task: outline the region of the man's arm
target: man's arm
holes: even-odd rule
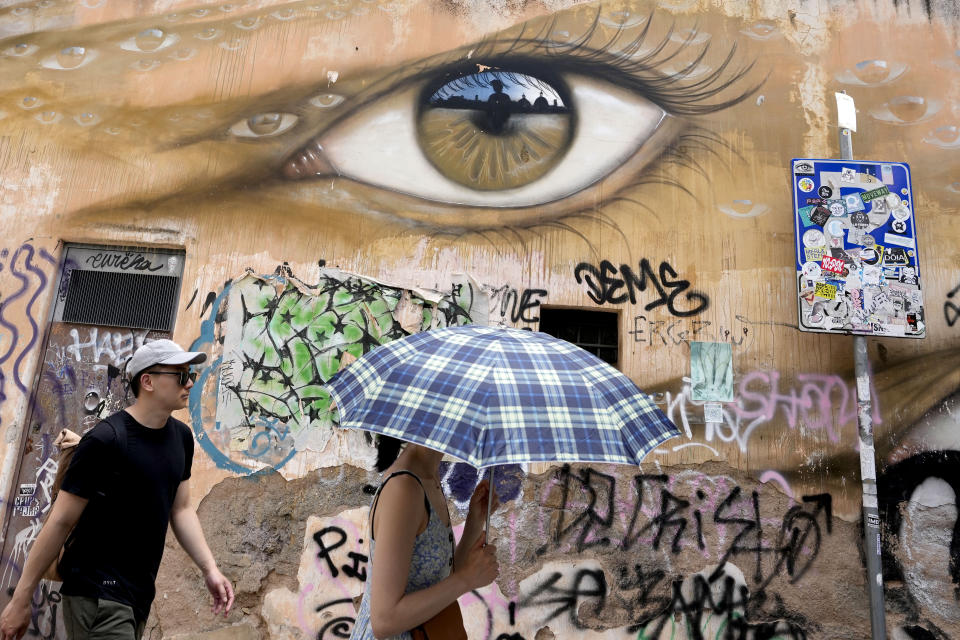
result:
[[[32,596],[44,572],[57,557],[67,537],[79,519],[89,500],[61,490],[51,508],[51,512],[32,546],[11,600],[0,615],[0,639],[5,640],[17,640],[24,635],[30,620]]]
[[[171,512],[171,525],[177,539],[180,544],[203,573],[207,587],[214,599],[212,610],[215,614],[222,611],[225,617],[232,606],[234,599],[233,587],[230,582],[220,571],[206,541],[196,512],[190,505],[190,494],[187,480],[180,483]]]

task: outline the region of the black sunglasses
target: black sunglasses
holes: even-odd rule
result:
[[[197,377],[197,373],[192,371],[182,371],[184,370],[176,372],[168,371],[150,371],[144,372],[152,375],[157,374],[173,375],[178,376],[178,381],[180,386],[186,386],[188,381],[196,381]]]

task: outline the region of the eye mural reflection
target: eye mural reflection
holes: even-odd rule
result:
[[[462,599],[469,638],[502,639],[797,637],[819,639],[869,637],[861,541],[856,391],[849,339],[797,332],[797,305],[811,306],[822,321],[867,299],[852,285],[833,300],[795,289],[789,159],[838,156],[834,91],[845,90],[856,102],[855,158],[911,164],[910,214],[887,234],[874,232],[888,211],[849,209],[847,228],[865,243],[858,256],[836,245],[834,197],[809,192],[813,250],[862,269],[862,282],[889,279],[895,292],[924,281],[926,338],[907,344],[885,336],[869,341],[876,453],[890,519],[884,523],[888,627],[890,638],[959,638],[957,487],[948,473],[957,450],[960,329],[960,93],[960,20],[953,0],[781,0],[775,3],[692,0],[510,0],[302,0],[210,1],[30,0],[0,6],[0,266],[0,449],[9,473],[0,474],[6,588],[10,587],[39,521],[11,513],[22,485],[42,491],[52,429],[68,419],[59,406],[83,406],[93,388],[75,365],[120,352],[114,338],[50,321],[50,306],[69,287],[57,271],[65,242],[184,250],[174,340],[208,352],[186,419],[198,439],[190,487],[217,558],[236,583],[243,606],[226,620],[237,633],[286,640],[347,635],[362,572],[373,576],[363,518],[377,480],[364,434],[341,435],[307,403],[338,368],[378,342],[452,322],[444,312],[460,309],[457,321],[509,324],[534,331],[559,326],[590,348],[616,351],[617,366],[650,394],[681,431],[634,468],[518,467],[517,488],[493,521],[502,572],[496,587]],[[158,580],[151,638],[213,630],[220,623],[194,616],[198,585],[179,572],[190,562],[172,542]],[[693,398],[693,341],[730,347],[733,401],[709,406]],[[441,482],[457,496],[470,495],[478,473],[453,463]],[[354,295],[352,283],[396,293],[386,310]],[[63,638],[50,606],[36,610],[38,636]],[[347,536],[322,559],[313,533],[330,528]],[[876,307],[899,321],[910,310],[895,296]],[[910,250],[919,267],[894,283],[892,271]],[[249,306],[280,298],[300,301],[295,309]],[[915,248],[899,237],[906,226],[917,231]]]
[[[522,186],[542,177],[555,166],[568,150],[573,132],[573,115],[560,94],[568,94],[556,78],[551,82],[524,73],[498,70],[470,74],[445,82],[439,89],[426,91],[417,115],[417,131],[423,152],[434,167],[449,179],[476,190],[498,190]]]

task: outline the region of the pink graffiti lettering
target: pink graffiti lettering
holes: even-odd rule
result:
[[[792,388],[781,388],[780,373],[773,371],[758,370],[742,376],[736,390],[737,402],[723,405],[723,423],[707,423],[704,432],[704,441],[734,442],[746,453],[752,431],[781,415],[788,429],[801,428],[824,432],[831,442],[838,442],[841,428],[855,422],[857,417],[856,395],[851,385],[838,376],[830,374],[798,374]],[[703,423],[703,403],[693,401],[689,378],[684,378],[683,388],[676,396],[668,392],[663,395],[668,417],[683,430],[688,439],[694,439],[691,424]],[[876,391],[872,388],[873,404],[873,420],[876,425],[882,423]]]

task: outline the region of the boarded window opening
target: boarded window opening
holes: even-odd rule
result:
[[[595,355],[605,362],[615,366],[618,361],[619,338],[618,333],[618,314],[614,312],[559,308],[541,307],[540,324],[540,331],[572,343]]]

